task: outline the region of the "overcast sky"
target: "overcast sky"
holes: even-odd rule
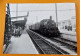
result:
[[[52,19],[56,21],[56,12],[55,9],[56,11],[55,7],[55,3],[26,3],[24,4],[10,4],[11,17],[16,17],[16,10],[18,11],[18,15],[17,16],[22,16],[27,15],[28,10],[29,11],[29,15],[27,19],[28,20],[27,23],[29,24],[33,24],[33,23],[41,21],[43,19],[49,19],[50,16],[52,16]],[[67,20],[72,18],[70,17],[76,16],[75,11],[75,3],[57,3],[57,13],[58,17],[57,18],[58,18],[58,22],[63,20]],[[17,8],[18,9],[16,9],[16,8]],[[22,18],[21,17],[21,19],[22,19]]]

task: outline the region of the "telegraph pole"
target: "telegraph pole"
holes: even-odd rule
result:
[[[56,27],[58,27],[58,20],[57,9],[57,4],[55,2],[55,6],[56,18]]]

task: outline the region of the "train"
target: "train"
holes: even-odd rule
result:
[[[53,19],[52,21],[52,16],[50,16],[50,19],[44,19],[39,22],[29,26],[29,29],[36,32],[45,36],[51,37],[56,36],[60,36],[60,32],[57,26],[56,27],[56,23]]]

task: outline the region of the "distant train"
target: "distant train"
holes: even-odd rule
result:
[[[29,29],[36,32],[41,34],[45,36],[51,36],[49,37],[56,36],[60,36],[60,33],[58,27],[56,27],[56,23],[55,23],[53,19],[52,21],[52,16],[50,16],[50,19],[44,19],[38,23],[34,24],[30,26],[29,25]]]

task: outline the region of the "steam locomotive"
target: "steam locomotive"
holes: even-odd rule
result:
[[[52,16],[50,16],[50,19],[44,19],[38,23],[34,24],[30,26],[29,25],[29,29],[38,33],[42,34],[42,35],[51,37],[56,36],[60,36],[60,33],[58,27],[56,27],[56,23],[55,23],[53,19],[52,21]]]

